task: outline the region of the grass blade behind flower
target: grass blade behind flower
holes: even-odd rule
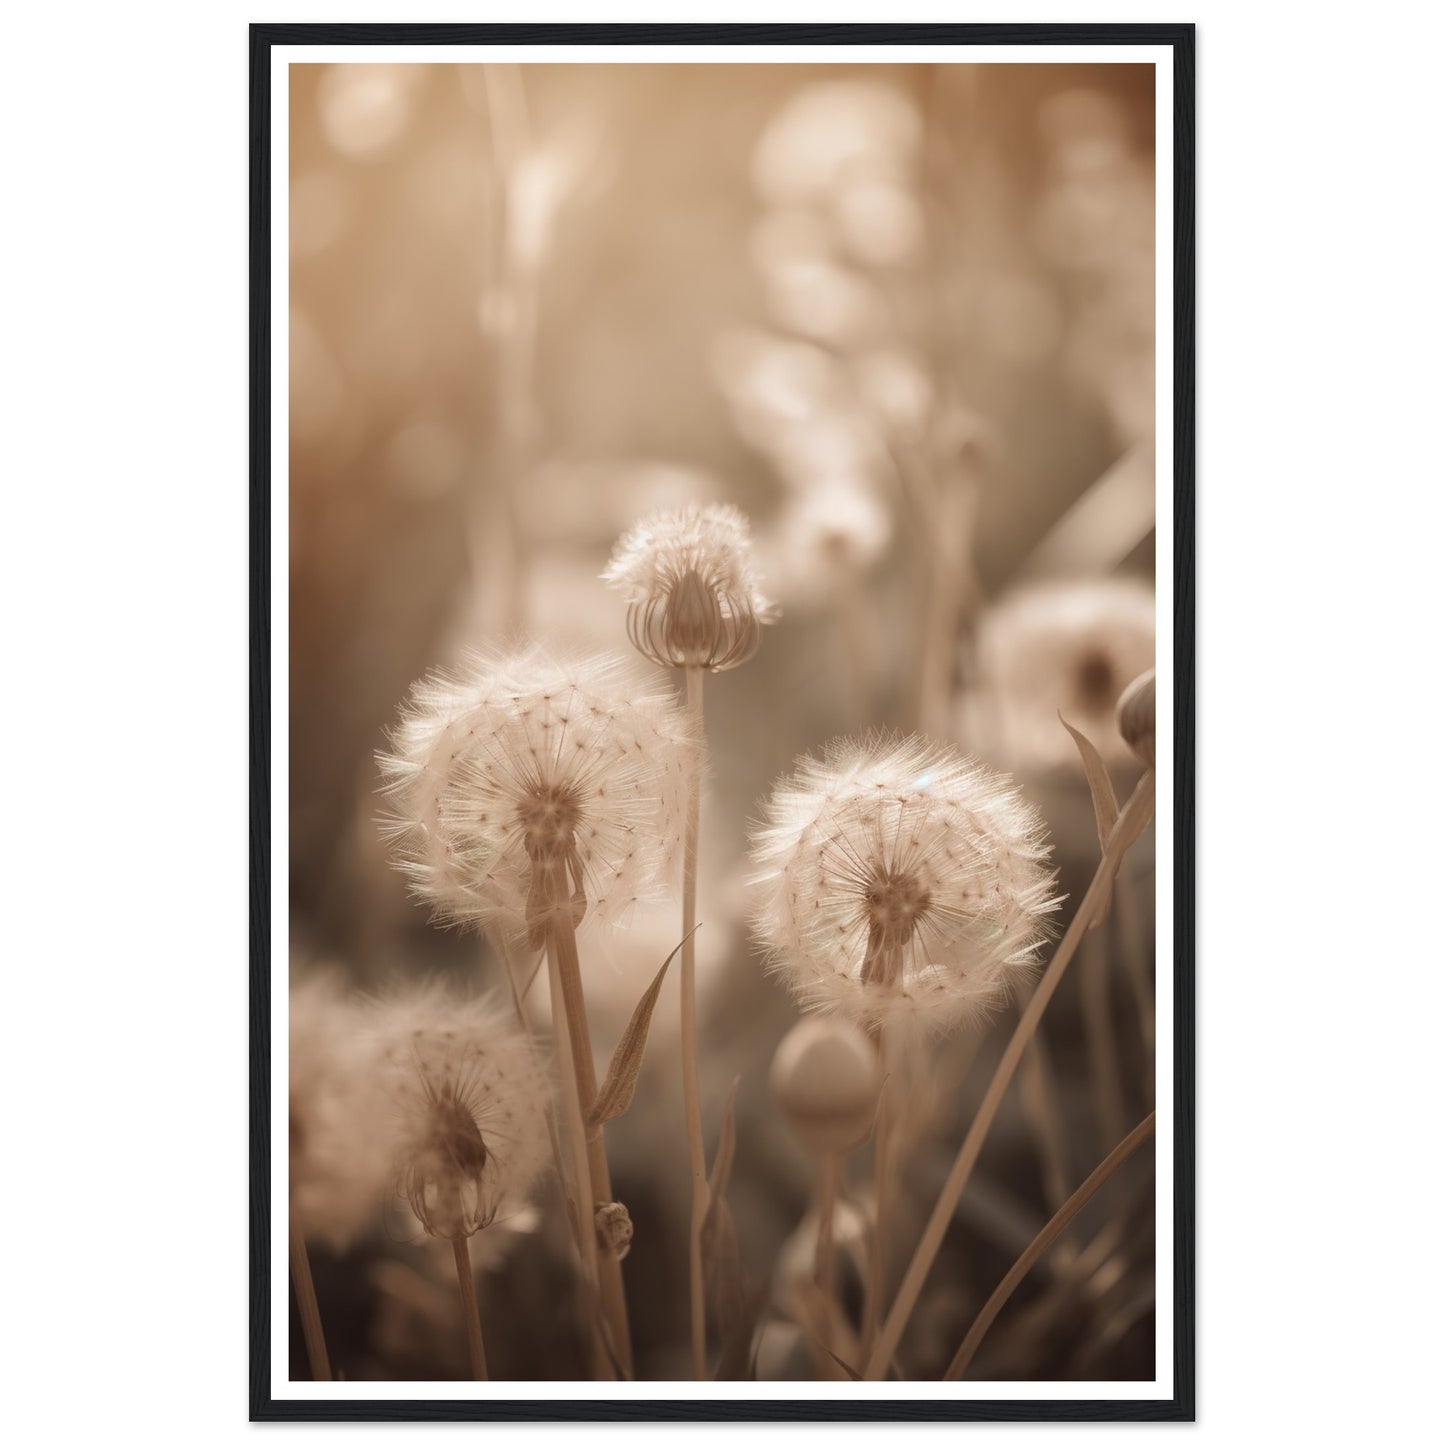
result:
[[[1154,1131],[1156,1115],[1152,1111],[1110,1153],[1040,1231],[997,1286],[970,1328],[943,1377],[945,1381],[960,1381],[991,1324],[1031,1268],[1092,1198],[1134,1152]]]

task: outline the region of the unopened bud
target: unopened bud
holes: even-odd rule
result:
[[[796,1025],[780,1044],[774,1058],[770,1078],[772,1091],[781,1113],[804,1146],[814,1153],[847,1152],[863,1141],[872,1125],[883,1080],[877,1049],[858,1027],[839,1019],[808,1018]]]
[[[1155,669],[1150,669],[1134,680],[1121,694],[1117,707],[1117,722],[1120,735],[1131,750],[1152,770],[1155,760]]]
[[[597,1204],[594,1215],[597,1241],[600,1247],[616,1256],[618,1260],[625,1259],[630,1250],[633,1233],[633,1226],[626,1206],[616,1201]]]

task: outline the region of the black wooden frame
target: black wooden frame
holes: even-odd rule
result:
[[[1194,28],[1191,24],[676,25],[253,24],[250,28],[250,1417],[253,1421],[1192,1421],[1195,1418],[1195,1041],[1194,1041]],[[270,53],[274,45],[679,44],[737,45],[1167,45],[1173,52],[1174,155],[1174,1395],[1170,1400],[905,1400],[852,1399],[844,1386],[832,1400],[276,1400],[271,1393],[270,1193]]]

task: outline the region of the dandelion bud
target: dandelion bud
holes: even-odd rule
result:
[[[436,989],[415,997],[378,1005],[375,1027],[385,1089],[391,1105],[396,1175],[400,1193],[427,1235],[455,1240],[467,1237],[523,1207],[549,1156],[545,1109],[549,1085],[527,1039],[511,1027],[505,1015],[488,1000],[454,1001]]]
[[[724,671],[747,661],[758,649],[762,626],[774,619],[772,606],[759,590],[746,518],[734,508],[715,504],[700,508],[694,505],[675,512],[660,512],[647,517],[619,540],[603,577],[627,597],[629,636],[637,649],[660,666]]]
[[[861,1143],[871,1128],[882,1083],[881,1066],[877,1049],[859,1029],[844,1020],[811,1018],[800,1021],[784,1039],[774,1057],[770,1075],[772,1093],[784,1118],[805,1148],[814,1153],[846,1152]]]
[[[622,659],[602,657],[579,662],[558,661],[534,649],[513,656],[472,659],[460,677],[435,677],[418,685],[392,737],[394,752],[379,759],[397,810],[388,828],[412,887],[448,921],[498,927],[538,948],[559,916],[574,927],[589,910],[612,917],[655,890],[681,832],[683,802],[697,745],[676,700]]]
[[[595,1226],[598,1243],[603,1249],[616,1255],[619,1260],[625,1259],[630,1250],[633,1233],[633,1226],[626,1206],[615,1200],[597,1205],[595,1209]]]
[[[1000,1004],[1045,937],[1044,918],[1057,907],[1041,819],[1010,781],[945,746],[918,738],[871,737],[834,743],[820,759],[806,758],[775,788],[753,842],[754,928],[774,968],[806,1007],[841,1014],[868,1031],[895,1022],[934,1032],[956,1027]]]
[[[1152,769],[1155,762],[1155,670],[1151,668],[1133,681],[1120,696],[1116,714],[1120,736],[1139,759]]]

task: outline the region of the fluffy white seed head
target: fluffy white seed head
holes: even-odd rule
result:
[[[751,659],[759,646],[762,626],[774,620],[774,609],[760,589],[746,517],[734,507],[718,504],[657,513],[645,518],[619,540],[603,577],[627,599],[629,636],[639,651],[662,667],[700,667],[710,671],[725,671]]]
[[[537,948],[553,910],[615,919],[640,898],[656,896],[679,849],[686,784],[699,745],[673,694],[623,659],[605,656],[565,662],[533,649],[506,657],[473,658],[460,676],[432,676],[417,686],[392,736],[393,752],[379,759],[397,813],[388,829],[413,888],[446,921],[499,928]]]
[[[846,1016],[867,1030],[893,1024],[936,1033],[967,1024],[1001,1003],[1045,937],[1045,918],[1057,907],[1042,821],[1010,781],[947,747],[924,739],[874,736],[836,741],[820,759],[806,757],[775,787],[753,841],[754,926],[775,970],[805,1006]]]
[[[1125,579],[1093,579],[1034,586],[1004,599],[982,618],[978,634],[977,689],[966,699],[961,722],[969,744],[1004,766],[1027,770],[1078,769],[1076,746],[1058,720],[1060,713],[1091,740],[1109,762],[1127,762],[1130,756],[1115,728],[1115,709],[1124,687],[1155,663],[1155,600],[1147,584]]]
[[[319,1238],[338,1251],[352,1244],[376,1216],[385,1191],[388,1162],[385,1134],[376,1128],[377,1094],[374,1060],[357,1006],[331,973],[319,973],[292,983],[289,1000],[289,1201],[294,1216],[307,1238]]]
[[[523,1209],[549,1157],[546,1111],[549,1092],[547,1077],[527,1038],[510,1023],[510,1015],[489,999],[456,1000],[436,987],[376,1004],[373,1023],[381,1078],[389,1106],[394,1175],[398,1191],[427,1235],[451,1239],[468,1236]]]

